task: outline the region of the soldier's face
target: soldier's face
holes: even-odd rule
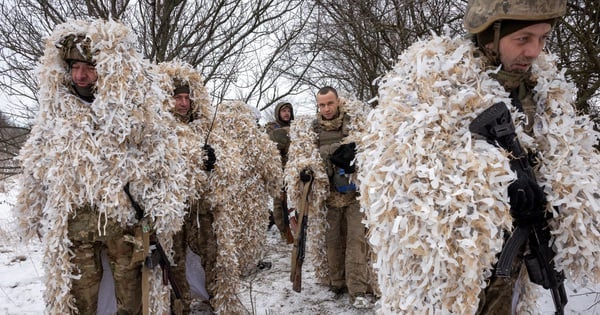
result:
[[[532,63],[541,53],[545,46],[546,40],[551,30],[551,25],[547,23],[540,23],[529,26],[507,35],[501,38],[499,42],[499,50],[500,60],[505,71],[523,73],[529,71]]]
[[[320,112],[324,119],[329,120],[335,118],[338,113],[339,101],[338,97],[331,91],[326,94],[317,94],[316,99],[318,108]]]
[[[285,106],[279,111],[279,117],[282,121],[287,122],[289,122],[291,118],[291,110],[289,107]]]
[[[79,87],[88,87],[94,84],[98,78],[95,66],[92,65],[85,62],[78,61],[74,61],[71,65],[71,75],[73,83]]]
[[[175,100],[175,110],[178,114],[183,115],[187,114],[190,108],[191,104],[190,98],[188,93],[179,93],[174,96]]]

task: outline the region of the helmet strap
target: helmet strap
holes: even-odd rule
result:
[[[493,36],[493,40],[491,43],[493,47],[489,48],[485,45],[481,45],[479,46],[481,50],[488,59],[493,66],[500,66],[501,63],[500,58],[499,45],[500,37],[501,21],[496,21],[493,25],[493,29],[494,33]]]
[[[496,21],[493,26],[494,30],[493,52],[495,54],[496,58],[499,56],[499,45],[500,37],[501,25],[501,21]]]
[[[93,85],[86,87],[80,87],[75,84],[71,82],[69,86],[69,91],[70,89],[71,93],[77,96],[86,102],[91,103],[94,101],[95,97],[95,86]]]

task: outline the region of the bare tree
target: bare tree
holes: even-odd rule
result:
[[[268,106],[273,103],[272,98],[264,99],[265,90],[274,87],[281,78],[277,66],[281,56],[297,38],[300,30],[304,26],[301,21],[292,18],[303,1],[271,0],[219,0],[183,1],[139,1],[135,13],[129,16],[143,43],[141,48],[145,56],[158,62],[178,58],[200,68],[206,81],[212,85],[212,91],[217,100],[222,100],[235,91],[241,93],[235,97],[245,101]],[[290,89],[279,93],[288,94],[296,86],[292,81]]]
[[[27,95],[35,95],[35,80],[31,74],[36,61],[43,52],[43,39],[56,24],[65,22],[69,18],[82,18],[93,17],[118,19],[131,26],[140,39],[140,51],[148,58],[156,62],[167,61],[178,58],[200,68],[207,83],[213,84],[212,92],[218,102],[237,92],[246,102],[260,100],[264,87],[274,86],[279,77],[276,66],[285,50],[278,47],[289,47],[297,37],[304,24],[294,16],[303,0],[213,0],[192,1],[182,0],[167,0],[117,1],[87,0],[78,2],[41,0],[16,0],[12,3],[2,4],[0,14],[5,22],[0,27],[0,41],[4,48],[1,57],[6,64],[1,73],[34,92]],[[244,75],[253,72],[252,81],[244,81]],[[22,92],[13,88],[8,94],[15,95]],[[256,53],[258,48],[275,47],[261,50],[261,54]],[[11,25],[17,25],[17,33]],[[2,87],[10,85],[6,81]]]
[[[559,55],[559,67],[566,69],[568,75],[578,88],[576,106],[579,111],[596,115],[600,104],[600,0],[576,0],[568,2],[567,14],[555,29],[555,33],[552,39],[551,50]]]
[[[392,0],[352,0],[346,1],[324,0],[314,0],[315,12],[311,17],[311,23],[307,31],[307,40],[303,48],[305,54],[318,53],[319,55],[306,77],[307,85],[315,87],[329,84],[354,94],[361,99],[368,99],[377,94],[377,86],[373,85],[374,80],[390,69],[403,50],[420,38],[433,32],[442,33],[445,24],[458,28],[459,18],[462,14],[455,1],[441,0],[420,1]]]
[[[0,180],[16,174],[21,170],[14,158],[18,155],[21,145],[26,139],[28,132],[28,128],[17,126],[13,121],[12,123],[4,113],[0,112],[0,139],[3,139],[0,142]]]
[[[389,70],[402,51],[417,40],[432,33],[448,33],[454,36],[466,35],[462,25],[462,18],[468,1],[430,0],[423,1],[411,0],[350,0],[346,1],[324,0],[313,0],[312,5],[316,6],[315,14],[311,15],[311,24],[307,30],[306,41],[302,49],[308,54],[317,52],[318,56],[305,79],[307,84],[314,87],[326,84],[335,85],[364,99],[376,94],[377,87],[372,84],[376,78]],[[559,56],[558,66],[567,70],[567,74],[579,89],[577,95],[576,106],[581,112],[590,113],[590,106],[598,106],[600,85],[598,78],[600,73],[600,12],[600,0],[577,0],[568,2],[567,14],[559,21],[548,43],[550,50]]]
[[[84,19],[92,17],[120,20],[131,27],[139,38],[139,49],[147,59],[158,62],[180,59],[200,69],[215,103],[231,98],[240,99],[251,105],[261,109],[268,108],[279,99],[295,93],[302,81],[285,73],[286,69],[301,65],[284,59],[285,54],[298,39],[307,19],[299,9],[304,0],[142,0],[138,1],[118,0],[88,0],[72,1],[50,0],[7,0],[0,3],[0,86],[5,93],[20,103],[13,105],[9,114],[22,116],[24,121],[30,121],[36,112],[37,85],[34,71],[38,60],[43,53],[44,39],[57,24],[66,22],[69,18]],[[311,64],[301,64],[307,68]]]

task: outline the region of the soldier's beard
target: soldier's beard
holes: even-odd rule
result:
[[[93,101],[95,97],[94,96],[95,90],[93,85],[91,85],[84,87],[78,86],[79,85],[75,84],[72,85],[79,97],[88,102],[92,102]]]

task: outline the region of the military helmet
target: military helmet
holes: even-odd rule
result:
[[[463,23],[466,30],[471,34],[477,34],[488,28],[493,23],[500,20],[513,20],[528,21],[547,20],[560,17],[566,13],[566,0],[474,0],[470,0],[466,10]]]
[[[65,61],[69,63],[73,61],[80,61],[88,63],[93,64],[92,54],[91,47],[91,39],[82,35],[68,35],[59,42],[59,45],[57,45],[61,52],[61,56]]]

